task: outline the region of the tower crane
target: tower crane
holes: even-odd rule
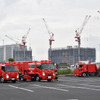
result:
[[[22,36],[22,40],[21,47],[24,46],[24,48],[26,44],[26,40],[31,28],[29,28],[26,35]]]
[[[76,37],[75,35],[76,40],[74,40],[78,42],[78,61],[80,61],[80,48],[81,42],[81,38],[80,37],[82,36],[80,36],[84,28],[91,16],[86,15],[85,19],[81,27],[79,27],[76,31],[75,29]]]
[[[18,44],[20,44],[20,43],[7,35],[4,36],[6,37]]]
[[[25,48],[27,36],[29,33],[30,29],[29,27],[27,34],[22,37],[22,39],[21,43],[20,43],[7,35],[4,36],[10,39],[16,43],[20,45],[20,47],[21,49],[23,45]]]
[[[50,36],[49,43],[50,47],[49,52],[49,60],[51,60],[51,49],[52,43],[54,40],[54,34],[53,33],[49,31],[47,24],[44,18],[42,18],[46,27],[47,30]]]

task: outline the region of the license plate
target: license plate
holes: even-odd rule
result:
[[[12,80],[15,80],[15,78],[12,78]]]
[[[48,76],[48,78],[51,78],[51,76]]]

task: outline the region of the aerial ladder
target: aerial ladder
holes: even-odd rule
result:
[[[53,33],[49,31],[47,24],[44,18],[42,18],[46,27],[47,30],[49,35],[50,35],[49,43],[50,47],[49,52],[49,60],[51,60],[51,53],[52,47],[52,43],[54,40],[54,34]]]
[[[91,16],[86,15],[85,19],[81,27],[79,27],[76,31],[75,29],[76,37],[75,35],[76,40],[74,40],[78,42],[78,61],[80,61],[80,51],[81,39],[81,34],[84,28]]]

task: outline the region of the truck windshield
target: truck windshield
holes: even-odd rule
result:
[[[17,72],[18,70],[18,66],[16,65],[6,65],[6,71],[11,72]]]
[[[43,63],[42,65],[42,69],[54,69],[54,65],[53,64]]]
[[[75,65],[75,68],[78,69],[79,67],[79,65]]]
[[[84,65],[79,65],[79,68],[82,68],[83,66]]]
[[[29,68],[35,68],[35,64],[29,64]]]

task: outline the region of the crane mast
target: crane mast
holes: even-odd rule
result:
[[[75,38],[77,39],[75,41],[79,42],[78,43],[78,61],[80,61],[80,48],[81,42],[81,38],[80,37],[82,36],[80,36],[84,28],[91,16],[86,15],[85,19],[81,27],[79,28],[75,31],[76,35]]]
[[[50,35],[49,43],[50,47],[49,52],[49,60],[51,60],[51,52],[52,46],[51,48],[52,44],[53,40],[54,42],[54,34],[53,33],[49,31],[47,24],[44,18],[42,18],[46,27],[47,30],[49,35]]]

